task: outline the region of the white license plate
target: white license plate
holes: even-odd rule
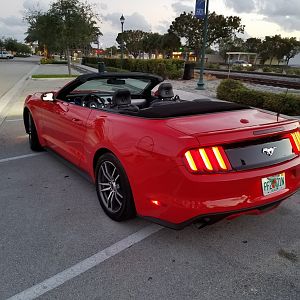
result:
[[[285,173],[281,173],[276,175],[264,178],[262,178],[262,183],[263,195],[266,196],[274,193],[284,189],[286,188]]]

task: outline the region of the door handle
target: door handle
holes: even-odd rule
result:
[[[76,118],[72,118],[72,122],[77,123],[75,124],[82,125],[83,124],[82,120]]]

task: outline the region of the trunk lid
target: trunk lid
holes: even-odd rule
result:
[[[272,114],[263,112],[255,109],[245,109],[236,111],[224,112],[209,114],[190,116],[188,117],[174,118],[167,121],[167,126],[177,130],[185,134],[190,135],[196,136],[211,133],[221,132],[239,129],[243,129],[260,126],[271,125],[277,125],[284,121],[288,120],[280,117],[277,122],[277,116]]]

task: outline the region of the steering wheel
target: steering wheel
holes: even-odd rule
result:
[[[93,109],[104,108],[105,106],[105,100],[99,96],[93,93],[90,93],[86,95],[82,98],[82,106],[87,107]]]

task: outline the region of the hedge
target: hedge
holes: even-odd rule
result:
[[[59,61],[55,60],[52,58],[41,58],[40,61],[41,64],[65,64],[63,65],[67,64],[67,61]]]
[[[123,69],[133,72],[141,72],[155,74],[162,76],[163,78],[176,79],[182,78],[183,72],[182,70],[184,65],[184,61],[180,60],[170,59],[146,59],[148,60],[140,59],[123,59]],[[107,58],[85,57],[82,62],[83,64],[90,65],[97,65],[98,62],[104,62],[106,67],[109,67],[119,69],[121,68],[121,59]]]
[[[281,93],[282,94],[276,94],[268,92],[263,92],[249,89],[243,85],[240,81],[229,79],[224,79],[220,84],[217,89],[217,98],[222,100],[234,102],[247,105],[280,113],[293,116],[300,116],[300,96],[297,95]]]

